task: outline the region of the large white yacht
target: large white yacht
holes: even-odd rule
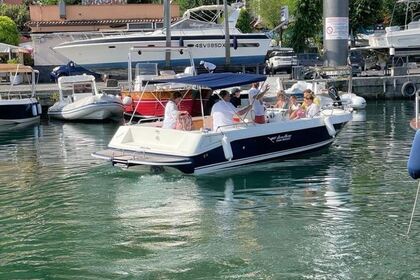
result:
[[[390,26],[381,31],[377,31],[373,34],[369,36],[369,47],[376,48],[393,48],[397,49],[406,48],[420,48],[420,19],[415,19],[408,23],[408,19],[406,16],[406,26]],[[399,0],[395,3],[405,5],[406,15],[408,16],[408,12],[410,8],[410,3],[420,3],[420,0]]]
[[[161,47],[166,45],[166,29],[162,29],[152,32],[144,32],[75,41],[63,43],[53,49],[79,65],[91,70],[102,73],[127,74],[127,54],[132,47]],[[196,64],[203,60],[219,65],[225,65],[225,35],[224,24],[219,24],[213,21],[206,21],[201,17],[192,17],[193,13],[203,9],[219,11],[223,11],[223,5],[215,5],[196,8],[185,13],[182,20],[175,23],[170,27],[172,47],[189,47]],[[229,14],[229,25],[231,65],[246,65],[264,63],[264,59],[271,40],[265,33],[243,33],[234,26],[239,15],[240,7],[231,6]],[[132,59],[133,66],[137,63],[142,62],[165,63],[165,53],[151,55],[138,52]],[[181,54],[171,54],[171,66],[182,66],[190,64],[189,58]]]

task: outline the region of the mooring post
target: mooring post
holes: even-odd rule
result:
[[[323,14],[324,32],[323,30],[324,38],[323,42],[324,44],[325,66],[331,67],[342,66],[347,66],[349,30],[349,0],[323,0]]]

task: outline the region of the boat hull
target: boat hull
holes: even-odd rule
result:
[[[4,129],[5,128],[11,128],[15,126],[19,126],[32,123],[39,121],[40,117],[42,113],[40,103],[34,98],[24,98],[22,99],[4,99],[0,100],[0,127]]]
[[[114,120],[118,120],[122,118],[123,114],[123,107],[121,103],[107,103],[96,102],[98,103],[93,103],[74,108],[65,108],[68,106],[64,106],[61,110],[49,110],[48,113],[49,117],[57,119],[66,120],[95,120],[97,121],[109,119]]]
[[[299,154],[319,149],[332,143],[335,135],[327,127],[323,118],[315,118],[272,123],[261,125],[251,124],[243,129],[227,130],[220,133],[209,132],[211,133],[187,132],[165,129],[133,127],[121,127],[109,144],[110,149],[93,154],[93,156],[110,161],[115,165],[130,167],[137,165],[142,165],[166,167],[173,167],[184,173],[197,175],[215,172],[253,163],[281,158],[285,158]],[[349,112],[333,117],[332,124],[336,133],[352,118]],[[156,146],[157,140],[161,145]],[[141,137],[145,138],[137,141]]]
[[[166,37],[162,35],[160,36],[145,36],[144,34],[140,36],[135,36],[115,37],[77,41],[61,44],[53,49],[79,65],[96,72],[106,74],[113,74],[123,76],[127,76],[127,55],[132,47],[145,46],[163,47],[166,46]],[[196,65],[202,60],[208,61],[218,66],[222,66],[226,63],[224,46],[225,42],[224,35],[213,35],[201,34],[203,35],[185,36],[172,36],[172,46],[179,46],[180,37],[182,38],[184,46],[188,47]],[[239,34],[231,36],[237,38],[238,44],[237,49],[231,48],[231,65],[255,65],[265,63],[265,56],[271,40],[263,34]],[[139,52],[132,55],[132,68],[139,62],[145,62],[158,63],[159,66],[165,66],[165,53],[153,53]],[[183,53],[171,53],[171,66],[191,66],[189,54]]]
[[[163,117],[166,104],[170,99],[173,91],[169,91],[135,92],[122,91],[121,94],[122,98],[129,96],[132,100],[131,104],[127,105],[124,105],[124,111],[126,116],[130,116],[134,113],[138,117],[148,118]],[[186,111],[192,116],[198,116],[202,114],[201,103],[202,101],[204,107],[211,93],[211,90],[201,90],[201,99],[198,90],[187,89],[177,90],[182,94],[183,98],[179,105],[179,110]]]

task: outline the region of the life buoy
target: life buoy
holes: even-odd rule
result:
[[[233,157],[233,154],[230,142],[226,135],[224,135],[221,141],[224,153],[226,159],[230,161]]]
[[[416,91],[416,87],[414,83],[410,81],[406,81],[402,86],[401,91],[402,95],[406,97],[410,97],[414,95]]]

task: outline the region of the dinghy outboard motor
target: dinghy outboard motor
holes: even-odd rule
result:
[[[332,86],[328,88],[328,94],[333,100],[333,106],[342,106],[342,102],[340,96],[339,98],[338,92],[336,88],[337,87]]]
[[[419,179],[420,177],[420,130],[418,130],[415,135],[412,145],[411,151],[409,156],[408,165],[407,163],[408,171],[409,175],[414,179]]]

